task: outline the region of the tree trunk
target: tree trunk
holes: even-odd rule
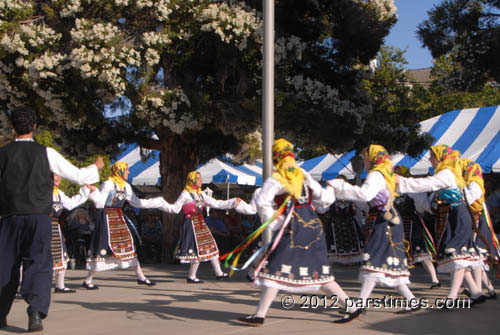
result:
[[[162,180],[162,193],[167,202],[172,204],[177,200],[185,185],[186,177],[188,172],[195,170],[198,164],[197,153],[199,148],[196,140],[188,135],[175,135],[166,129],[161,132],[157,132],[160,143],[160,173]],[[164,213],[163,217],[164,231],[164,245],[162,259],[162,263],[174,262],[175,258],[174,251],[180,237],[180,233],[184,218],[182,212],[178,214],[170,214]]]

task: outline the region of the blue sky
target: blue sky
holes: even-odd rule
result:
[[[405,57],[408,62],[407,69],[418,69],[432,66],[432,57],[429,50],[421,46],[421,42],[417,39],[416,34],[417,26],[422,22],[427,19],[427,12],[442,1],[439,0],[395,0],[395,4],[397,8],[398,21],[386,39],[385,44],[395,46],[403,50],[407,48]]]

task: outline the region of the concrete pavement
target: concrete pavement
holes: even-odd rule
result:
[[[199,284],[187,284],[185,280],[188,269],[187,265],[144,266],[144,273],[159,284],[153,287],[137,286],[135,274],[132,270],[112,271],[99,273],[94,282],[100,286],[100,290],[88,291],[80,286],[87,273],[83,270],[68,270],[66,277],[67,286],[78,290],[73,294],[53,294],[50,312],[44,323],[45,330],[40,333],[53,335],[114,334],[221,334],[347,334],[351,335],[362,334],[497,334],[500,314],[500,300],[489,300],[485,303],[471,308],[446,311],[431,309],[421,310],[408,315],[398,315],[395,308],[370,309],[357,320],[345,325],[331,323],[340,316],[335,309],[325,308],[325,300],[311,301],[314,306],[299,305],[306,300],[300,294],[292,296],[296,303],[292,309],[283,308],[281,302],[285,293],[280,293],[274,302],[262,327],[254,328],[241,325],[234,321],[237,317],[254,313],[258,301],[259,290],[251,286],[242,272],[223,282],[216,281],[211,265],[203,262],[197,275],[206,282]],[[439,289],[429,290],[429,278],[420,266],[412,270],[411,289],[418,298],[426,297],[431,304],[433,299],[446,296],[450,276],[440,275],[443,286]],[[357,297],[360,285],[357,280],[358,266],[334,266],[334,272],[337,280],[349,296]],[[17,298],[7,320],[9,326],[0,333],[24,333],[27,327],[26,302]],[[392,296],[398,298],[397,292],[386,288],[375,288],[374,297]],[[335,303],[329,298],[326,302],[327,308]],[[495,281],[496,288],[500,288],[500,281]]]

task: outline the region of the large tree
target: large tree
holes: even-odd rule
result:
[[[457,65],[448,75],[445,82],[447,86],[462,90],[474,90],[482,88],[484,83],[492,80],[500,83],[500,34],[500,1],[496,0],[445,0],[428,12],[429,18],[418,26],[418,35],[424,46],[429,48],[434,58],[452,54]]]
[[[260,0],[57,0],[35,1],[0,1],[0,102],[6,110],[25,103],[37,109],[41,116],[41,126],[54,130],[55,140],[68,154],[76,156],[101,152],[112,152],[120,141],[134,141],[147,148],[160,150],[160,170],[165,198],[173,202],[182,188],[186,173],[205,160],[226,152],[235,152],[259,126],[261,116],[262,24]],[[325,144],[329,151],[341,151],[362,146],[370,139],[362,134],[374,124],[367,122],[372,111],[370,98],[362,86],[362,79],[366,72],[363,67],[376,55],[385,37],[396,20],[393,0],[276,0],[276,125],[278,133],[301,145]],[[168,231],[171,244],[177,238]]]

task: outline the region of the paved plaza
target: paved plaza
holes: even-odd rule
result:
[[[296,303],[292,309],[283,309],[281,301],[285,293],[280,293],[273,304],[263,326],[258,328],[243,326],[234,321],[237,317],[253,313],[258,301],[259,290],[252,287],[242,272],[223,282],[215,281],[215,276],[209,263],[200,265],[198,276],[206,282],[199,284],[186,284],[187,265],[172,264],[157,266],[144,266],[144,273],[159,284],[151,288],[137,285],[135,274],[132,270],[103,272],[96,277],[94,283],[100,286],[100,290],[88,291],[80,286],[87,272],[83,270],[68,270],[66,285],[77,290],[75,294],[53,294],[50,314],[45,321],[43,334],[58,335],[139,334],[143,335],[154,334],[316,334],[433,334],[498,334],[500,311],[500,300],[489,300],[483,304],[471,308],[446,311],[431,309],[422,310],[408,315],[396,315],[397,308],[371,309],[359,319],[343,326],[331,322],[342,316],[334,309],[324,308],[326,302],[321,299],[306,308],[299,308],[304,299],[300,294],[292,296]],[[421,266],[412,270],[411,288],[417,297],[429,299],[429,305],[436,298],[445,296],[449,283],[448,275],[440,275],[444,287],[429,291],[429,280]],[[21,299],[16,299],[7,321],[9,326],[0,333],[25,333],[27,326],[26,303]],[[350,296],[357,297],[360,285],[357,280],[358,266],[334,266],[337,280]],[[384,288],[375,288],[374,297],[399,297],[395,291]],[[334,305],[334,300],[327,300],[326,306]],[[494,281],[495,286],[500,289],[500,281]]]

